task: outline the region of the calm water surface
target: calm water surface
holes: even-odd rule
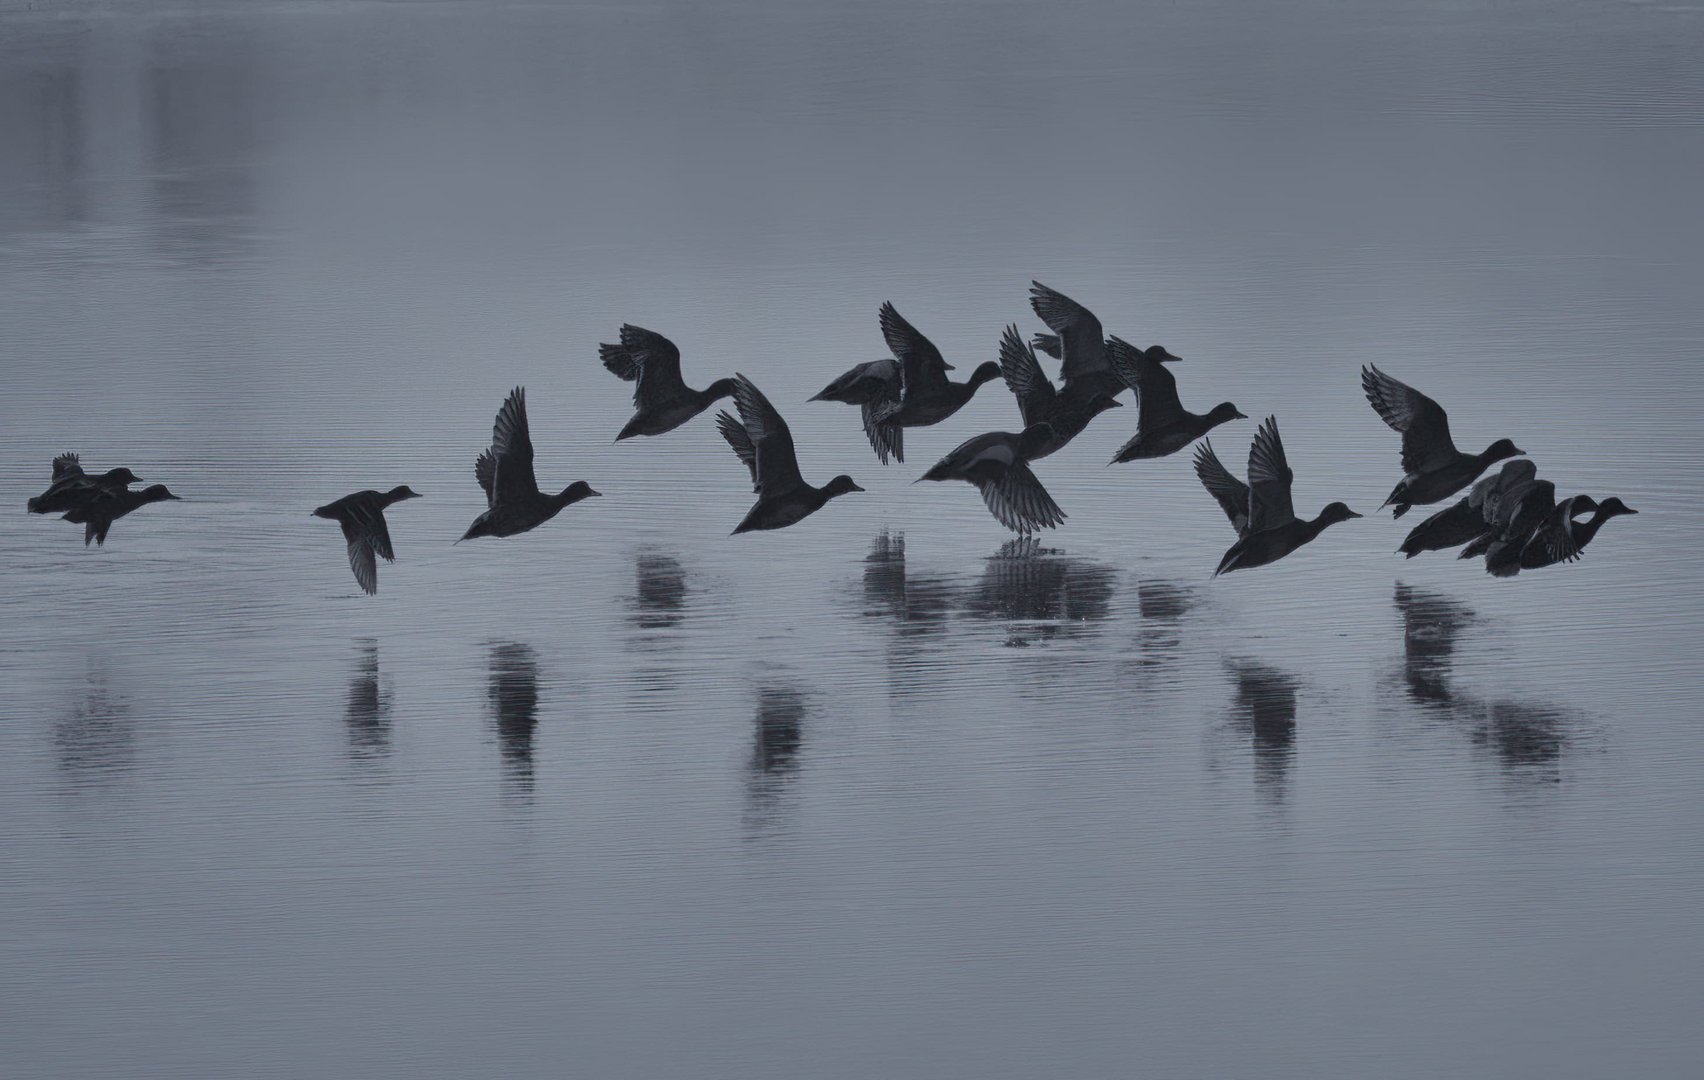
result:
[[[1703,630],[1703,288],[1704,11],[1682,4],[939,4],[54,6],[0,1],[0,839],[0,1071],[10,1077],[1685,1077],[1704,1053],[1704,735],[1695,644]],[[1397,441],[1362,401],[1356,370],[1370,360],[1441,398],[1464,445],[1512,436],[1564,490],[1619,495],[1643,514],[1608,525],[1581,564],[1496,582],[1466,563],[1392,555],[1410,519],[1351,521],[1279,565],[1210,581],[1230,530],[1181,457],[1106,469],[1134,410],[1110,413],[1038,469],[1071,520],[1038,543],[1012,544],[968,487],[910,483],[962,437],[1017,421],[998,383],[946,426],[909,434],[906,465],[877,466],[848,407],[804,401],[845,366],[882,354],[874,311],[890,298],[967,373],[1027,311],[1032,276],[1094,306],[1113,333],[1174,350],[1185,404],[1279,415],[1304,514],[1336,498],[1370,512],[1397,478]],[[751,493],[708,417],[664,438],[612,445],[630,395],[595,359],[624,320],[670,334],[695,385],[743,370],[787,413],[809,478],[849,471],[868,489],[781,533],[728,538]],[[545,486],[586,478],[606,494],[521,539],[449,546],[482,506],[471,468],[505,392],[526,384]],[[62,449],[102,469],[121,463],[187,497],[119,521],[105,550],[84,550],[78,528],[21,512]],[[334,527],[306,511],[350,490],[403,483],[426,495],[391,512],[399,559],[360,597]],[[1214,440],[1239,468],[1252,422]]]

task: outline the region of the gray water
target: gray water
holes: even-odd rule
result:
[[[1704,227],[1704,9],[1672,4],[975,4],[32,4],[0,2],[0,897],[0,1073],[8,1077],[1674,1077],[1695,1075],[1704,1044],[1704,737],[1700,701]],[[1110,332],[1175,351],[1184,403],[1279,416],[1304,515],[1337,498],[1369,514],[1398,477],[1397,440],[1363,402],[1356,371],[1369,360],[1437,396],[1466,447],[1513,437],[1565,493],[1617,494],[1642,514],[1609,523],[1580,563],[1500,581],[1444,555],[1408,562],[1391,553],[1416,516],[1349,521],[1281,564],[1211,580],[1231,531],[1181,456],[1107,469],[1134,411],[1110,412],[1038,469],[1070,520],[1016,548],[967,486],[910,483],[963,437],[1017,423],[1000,383],[943,427],[910,433],[905,465],[876,465],[850,408],[804,400],[851,363],[882,355],[875,308],[890,299],[967,374],[1012,320],[1034,331],[1024,291],[1035,277],[1096,308]],[[671,335],[694,385],[743,370],[789,417],[809,479],[848,471],[866,488],[784,532],[731,537],[750,487],[707,416],[665,437],[611,445],[630,398],[595,356],[625,320]],[[524,383],[545,487],[583,478],[605,493],[525,537],[450,546],[483,505],[471,471],[504,393]],[[62,449],[101,469],[122,463],[186,497],[120,520],[104,549],[84,549],[78,527],[21,512]],[[425,495],[390,512],[399,560],[361,597],[335,527],[306,511],[351,490],[404,483]],[[1253,421],[1216,432],[1219,453],[1240,470]]]

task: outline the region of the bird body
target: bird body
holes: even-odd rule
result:
[[[1499,439],[1480,454],[1464,454],[1457,449],[1450,433],[1447,415],[1436,401],[1370,365],[1362,368],[1362,386],[1369,403],[1391,428],[1402,435],[1402,465],[1405,475],[1382,505],[1395,505],[1394,517],[1400,518],[1410,506],[1440,502],[1472,483],[1493,463],[1525,453],[1507,439]]]
[[[1529,459],[1507,462],[1498,473],[1481,479],[1475,483],[1469,495],[1447,508],[1432,515],[1411,529],[1398,551],[1411,558],[1425,551],[1442,550],[1470,543],[1485,534],[1490,528],[1489,514],[1495,515],[1497,503],[1503,494],[1536,479],[1536,468]]]
[[[1038,334],[1036,339],[1048,352],[1062,360],[1061,379],[1067,388],[1075,386],[1080,393],[1092,396],[1097,393],[1110,397],[1122,392],[1130,386],[1118,376],[1110,360],[1101,322],[1090,310],[1074,300],[1038,282],[1032,281],[1030,299],[1032,310],[1053,331],[1054,337]]]
[[[1218,460],[1209,442],[1196,450],[1195,469],[1205,489],[1215,498],[1238,533],[1238,540],[1224,554],[1213,576],[1260,566],[1277,561],[1317,538],[1329,525],[1361,516],[1339,501],[1328,504],[1314,520],[1300,520],[1294,515],[1291,491],[1293,479],[1275,421],[1270,415],[1258,430],[1251,446],[1246,486],[1229,473]]]
[[[724,378],[717,380],[703,391],[686,386],[681,374],[679,349],[670,341],[656,332],[625,323],[620,329],[620,344],[600,344],[600,358],[607,369],[622,379],[636,383],[634,394],[635,413],[615,438],[620,441],[638,436],[661,435],[685,424],[717,401],[733,394],[733,380]]]
[[[1036,452],[1054,440],[1048,424],[1031,425],[1021,433],[991,432],[971,438],[953,450],[919,479],[935,481],[964,480],[977,488],[990,512],[1001,524],[1024,535],[1041,528],[1051,528],[1063,522],[1066,517],[1028,466]]]
[[[89,475],[81,468],[79,454],[65,453],[54,458],[52,464],[52,477],[50,485],[41,495],[30,498],[26,504],[28,512],[40,514],[62,513],[78,508],[91,498],[124,490],[142,479],[123,466],[101,474]]]
[[[62,516],[63,520],[85,525],[85,547],[93,542],[98,546],[103,546],[111,525],[118,519],[143,506],[154,502],[180,499],[161,484],[156,484],[135,492],[124,487],[114,489],[104,489],[91,495]]]
[[[1178,396],[1175,377],[1163,365],[1180,359],[1158,345],[1141,350],[1116,337],[1107,338],[1106,348],[1113,368],[1123,383],[1136,391],[1138,431],[1119,450],[1113,459],[1114,463],[1167,456],[1185,448],[1221,424],[1246,417],[1230,402],[1222,402],[1204,416],[1183,409]]]
[[[352,493],[312,511],[313,516],[338,521],[345,539],[350,567],[361,589],[370,596],[377,592],[376,557],[382,557],[388,562],[396,559],[383,510],[396,502],[421,496],[405,485],[384,492],[370,489]]]
[[[539,490],[533,465],[534,455],[527,417],[524,388],[514,388],[495,417],[492,443],[476,460],[475,475],[487,498],[488,509],[476,518],[458,542],[484,536],[507,537],[531,530],[553,518],[566,506],[600,494],[583,481],[577,481],[558,494],[545,493]]]
[[[867,414],[867,432],[880,458],[883,446],[878,445],[879,429],[932,426],[949,418],[969,402],[980,386],[1000,376],[1000,366],[992,361],[980,364],[964,383],[951,382],[947,374],[949,368],[936,346],[898,313],[891,303],[883,303],[879,313],[884,338],[899,364],[900,392],[898,400],[884,395]],[[889,443],[894,460],[904,461],[898,444],[882,437],[881,442]]]
[[[779,529],[798,523],[839,495],[862,490],[848,475],[839,475],[820,488],[806,482],[800,474],[792,436],[783,418],[750,380],[736,373],[734,399],[740,415],[738,419],[724,411],[717,414],[717,428],[750,472],[758,499],[735,529],[733,533]]]
[[[1588,496],[1577,496],[1559,505],[1556,512],[1547,519],[1522,548],[1520,562],[1521,569],[1536,569],[1560,563],[1577,560],[1605,522],[1616,516],[1639,513],[1614,496],[1599,503]],[[1591,512],[1593,517],[1583,522],[1575,520],[1578,514]]]
[[[1032,346],[1024,344],[1016,326],[1012,324],[1003,332],[999,351],[1001,372],[1009,388],[1017,400],[1026,429],[1045,424],[1051,434],[1045,443],[1026,458],[1030,461],[1039,460],[1057,451],[1082,432],[1093,418],[1108,409],[1121,406],[1097,379],[1067,383],[1058,390],[1042,371]]]

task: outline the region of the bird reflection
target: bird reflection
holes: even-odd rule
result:
[[[539,697],[537,660],[533,649],[525,644],[510,643],[495,646],[490,652],[488,691],[507,788],[518,795],[530,794],[534,785],[534,743]]]
[[[391,703],[389,690],[380,685],[378,643],[376,639],[358,639],[359,656],[355,675],[349,685],[345,721],[351,758],[355,760],[371,759],[388,753],[391,747]]]
[[[1136,586],[1139,622],[1136,632],[1138,650],[1133,660],[1136,678],[1140,680],[1149,677],[1179,656],[1182,623],[1194,606],[1197,598],[1193,590],[1173,582],[1155,579],[1138,581]]]
[[[784,794],[796,778],[802,741],[802,727],[807,711],[804,696],[794,688],[766,687],[759,691],[755,722],[753,747],[748,766],[749,812],[753,823],[763,829],[771,828],[777,823]]]
[[[1289,771],[1294,759],[1294,739],[1297,711],[1297,680],[1285,672],[1267,666],[1240,661],[1226,661],[1226,665],[1236,682],[1236,696],[1230,714],[1231,723],[1251,736],[1256,787],[1278,802],[1286,791]]]
[[[678,625],[684,617],[687,592],[686,572],[680,562],[673,557],[653,550],[641,550],[635,558],[635,592],[630,602],[632,610],[631,623],[638,628],[648,630],[663,630]]]
[[[1107,618],[1116,573],[1108,567],[1064,556],[1055,549],[1044,548],[1036,538],[1025,537],[1006,542],[988,561],[983,574],[966,599],[965,611],[980,618],[1042,623],[1025,634],[1014,627],[1007,644],[1025,645],[1070,633],[1087,624]]]
[[[1491,747],[1504,767],[1513,768],[1553,764],[1559,760],[1568,741],[1567,728],[1570,719],[1563,710],[1549,706],[1508,701],[1494,701],[1483,706],[1476,740]]]
[[[88,780],[111,779],[135,767],[135,732],[128,701],[112,692],[101,674],[91,674],[82,696],[72,710],[53,725],[53,739],[57,763],[66,772]]]
[[[1395,604],[1402,616],[1404,631],[1404,677],[1410,697],[1423,705],[1447,707],[1453,702],[1448,680],[1457,638],[1462,630],[1475,620],[1471,610],[1447,597],[1398,583],[1395,588]]]
[[[916,634],[941,629],[952,606],[951,588],[944,579],[908,576],[904,533],[891,534],[884,530],[875,540],[864,564],[863,583],[864,600],[868,610],[892,619],[901,634]]]

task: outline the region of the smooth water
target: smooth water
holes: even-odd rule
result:
[[[1704,9],[1664,4],[974,3],[30,5],[0,2],[0,915],[0,1073],[8,1077],[1517,1077],[1692,1076],[1704,1051],[1704,718],[1700,714],[1704,221]],[[1500,581],[1454,559],[1391,554],[1418,515],[1347,522],[1281,564],[1211,580],[1231,531],[1182,456],[1107,469],[1134,411],[1110,412],[1037,469],[1071,519],[1036,543],[1011,545],[968,486],[910,483],[960,439],[1018,421],[998,382],[942,428],[911,432],[905,465],[877,466],[848,407],[804,400],[850,364],[883,354],[874,312],[890,299],[967,375],[1014,320],[1028,333],[1031,277],[1095,307],[1112,333],[1173,349],[1185,405],[1278,414],[1304,515],[1337,498],[1370,513],[1397,478],[1397,439],[1363,402],[1356,373],[1369,360],[1437,396],[1468,449],[1511,436],[1564,491],[1620,496],[1642,514],[1609,523],[1580,563]],[[757,379],[790,420],[808,479],[849,471],[865,488],[788,531],[729,538],[752,494],[708,416],[666,437],[611,445],[630,395],[596,360],[624,320],[671,335],[695,386],[738,370]],[[505,393],[527,386],[541,481],[606,492],[518,539],[450,545],[482,507],[471,469]],[[67,448],[101,470],[122,463],[186,497],[118,521],[104,550],[22,506]],[[306,512],[348,491],[403,483],[426,495],[390,511],[399,559],[359,596],[336,527]],[[1218,452],[1240,472],[1253,421],[1218,430]]]

